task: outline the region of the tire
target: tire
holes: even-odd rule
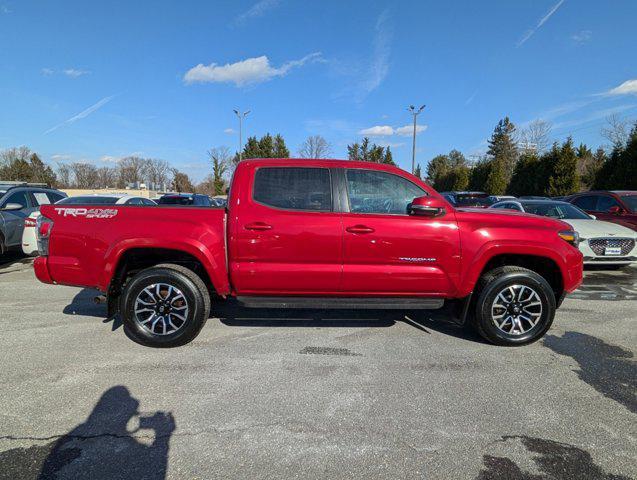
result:
[[[473,327],[484,339],[494,344],[504,346],[517,346],[529,344],[541,338],[551,326],[554,318],[556,307],[555,293],[544,277],[531,270],[515,266],[505,266],[489,271],[480,278],[477,289],[477,298],[473,320]]]
[[[180,265],[160,264],[137,273],[126,285],[121,296],[120,310],[126,332],[131,339],[142,345],[159,348],[168,348],[180,346],[190,342],[198,335],[206,322],[210,309],[210,293],[202,279],[191,270]]]

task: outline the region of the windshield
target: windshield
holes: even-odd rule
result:
[[[633,213],[637,212],[637,195],[624,195],[620,197],[625,205],[629,208],[632,213]],[[2,193],[1,191],[0,194]]]
[[[523,204],[525,212],[541,216],[545,216],[557,219],[591,219],[591,217],[581,210],[573,205],[566,203],[555,203]]]
[[[114,205],[118,201],[119,197],[105,197],[83,196],[78,196],[74,197],[68,197],[61,200],[56,203],[59,204],[70,204],[93,205]]]
[[[455,204],[458,206],[489,206],[494,203],[489,197],[461,196],[456,195],[455,200]]]
[[[192,205],[194,200],[190,197],[176,196],[165,196],[160,198],[159,204],[166,205]]]

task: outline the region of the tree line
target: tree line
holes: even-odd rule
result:
[[[583,143],[575,146],[571,136],[562,142],[554,142],[549,146],[550,124],[540,121],[533,122],[519,133],[510,118],[506,117],[498,122],[489,140],[487,154],[475,162],[469,162],[460,151],[454,150],[444,155],[437,155],[428,163],[426,175],[428,180],[437,191],[477,190],[496,195],[508,194],[517,196],[526,195],[565,196],[582,190],[599,189],[637,189],[637,122],[629,130],[627,124],[613,117],[608,120],[609,126],[603,129],[602,133],[612,144],[609,149],[598,148],[594,151]],[[420,177],[420,167],[416,172]]]

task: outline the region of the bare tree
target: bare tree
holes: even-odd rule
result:
[[[0,152],[0,166],[4,165],[9,164],[17,160],[24,161],[28,161],[31,154],[31,150],[25,146],[21,146],[3,150],[5,151]]]
[[[627,141],[629,137],[630,126],[630,122],[620,117],[616,114],[614,114],[606,118],[606,126],[601,129],[601,135],[611,143],[613,147],[618,147],[624,145]]]
[[[72,174],[73,172],[71,168],[68,164],[58,163],[57,174],[57,178],[58,186],[62,188],[70,188],[72,185]]]
[[[299,156],[302,158],[327,158],[331,153],[331,146],[324,137],[317,135],[309,136],[301,145],[299,149]]]
[[[97,188],[98,180],[98,173],[97,168],[93,164],[76,162],[70,165],[75,180],[74,183],[77,188],[90,189]]]
[[[154,189],[166,189],[170,180],[171,170],[170,164],[166,160],[152,159],[148,159],[146,162],[145,172],[148,183],[148,187]]]
[[[137,184],[143,182],[147,166],[147,161],[143,158],[131,156],[122,159],[118,162],[119,172],[119,187],[122,188],[132,184]]]
[[[113,188],[117,186],[119,175],[117,168],[111,167],[101,167],[97,169],[97,185],[100,188]]]
[[[534,151],[538,153],[544,152],[550,144],[550,137],[552,126],[549,122],[539,119],[533,121],[525,128],[521,130],[519,134],[518,145],[521,151]]]

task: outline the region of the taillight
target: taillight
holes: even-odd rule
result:
[[[36,225],[36,221],[34,218],[28,217],[24,220],[24,227],[35,227]]]
[[[53,225],[53,221],[41,214],[37,219],[36,224],[37,240],[39,255],[43,256],[47,256],[49,252],[49,241],[51,232]]]

